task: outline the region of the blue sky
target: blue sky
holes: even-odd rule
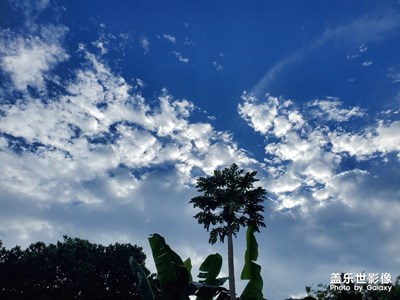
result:
[[[257,170],[261,185],[269,191],[265,215],[267,226],[258,236],[265,297],[276,300],[304,294],[304,285],[328,283],[332,272],[388,272],[399,276],[400,150],[400,4],[396,1],[185,1],[87,1],[11,0],[0,2],[0,212],[0,238],[7,247],[26,246],[35,241],[55,242],[67,234],[100,243],[129,242],[143,246],[148,256],[147,264],[154,269],[146,237],[153,232],[161,233],[182,257],[191,257],[196,269],[209,252],[225,254],[225,245],[208,246],[208,235],[192,217],[196,212],[187,204],[196,193],[194,186],[197,177],[210,175],[214,169],[226,167],[235,162],[247,170]],[[242,232],[234,242],[237,274],[241,271],[245,245]]]

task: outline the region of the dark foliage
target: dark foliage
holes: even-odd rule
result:
[[[213,176],[205,177],[200,177],[197,181],[196,189],[202,194],[192,198],[190,202],[194,208],[198,208],[202,210],[194,216],[197,220],[199,224],[203,224],[205,229],[210,232],[210,237],[209,241],[212,245],[219,239],[222,243],[228,234],[228,223],[235,237],[241,227],[252,227],[258,232],[260,227],[265,227],[263,214],[264,208],[262,204],[265,198],[266,192],[262,187],[253,188],[253,184],[259,180],[255,178],[257,171],[244,173],[244,170],[239,169],[236,164],[232,164],[230,167],[223,170],[215,170]]]
[[[233,247],[233,236],[236,236],[241,227],[251,227],[258,232],[260,227],[265,227],[264,218],[263,214],[264,210],[263,201],[265,200],[266,190],[261,187],[254,187],[254,183],[258,181],[255,177],[257,173],[256,171],[244,173],[244,169],[240,169],[234,162],[231,166],[222,170],[214,170],[213,176],[205,177],[200,177],[197,181],[196,188],[201,195],[192,198],[190,202],[194,208],[199,208],[200,212],[193,216],[197,219],[198,223],[203,225],[206,230],[210,232],[209,243],[214,245],[219,238],[222,243],[227,236],[228,244],[228,261],[229,279],[230,299],[234,300],[236,295],[235,288],[234,270]]]
[[[64,241],[47,245],[41,241],[30,245],[27,249],[23,250],[18,246],[8,250],[3,247],[0,240],[0,299],[141,299],[138,295],[137,283],[130,270],[127,259],[132,255],[148,276],[150,272],[144,265],[146,257],[141,247],[129,244],[115,244],[107,246],[93,244],[86,240],[64,236]]]

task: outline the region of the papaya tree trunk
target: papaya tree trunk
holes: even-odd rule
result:
[[[228,262],[229,280],[230,300],[235,300],[236,298],[235,286],[234,267],[234,263],[233,242],[233,237],[232,230],[230,222],[228,222],[227,227],[228,231],[227,235],[228,243]]]

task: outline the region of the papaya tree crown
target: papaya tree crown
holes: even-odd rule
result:
[[[234,162],[231,166],[221,170],[215,170],[212,176],[198,178],[196,188],[202,194],[192,198],[189,203],[193,204],[193,208],[199,208],[201,211],[194,216],[200,225],[201,223],[207,231],[210,231],[210,236],[209,243],[215,244],[219,236],[220,242],[224,242],[224,239],[228,232],[228,225],[231,229],[233,234],[236,236],[241,226],[251,226],[258,232],[260,227],[265,227],[264,218],[262,214],[264,210],[263,202],[266,195],[266,190],[261,187],[254,188],[254,183],[259,180],[255,177],[257,173],[256,171],[244,173],[244,169],[240,169]]]

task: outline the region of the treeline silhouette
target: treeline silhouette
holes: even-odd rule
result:
[[[141,247],[136,245],[115,243],[108,246],[92,243],[86,240],[64,236],[63,241],[47,245],[41,241],[32,244],[24,250],[17,246],[8,250],[4,247],[0,239],[0,299],[4,300],[35,299],[66,299],[142,299],[143,291],[138,281],[138,277],[133,275],[128,262],[130,257],[134,259],[147,278],[154,293],[154,299],[164,299],[163,288],[156,274],[151,274],[145,265],[146,256]],[[308,295],[305,300],[400,300],[400,275],[389,285],[393,288],[389,291],[375,291],[364,289],[360,292],[354,291],[351,285],[349,291],[332,291],[329,285],[320,284],[315,288],[305,287]],[[216,295],[218,291],[222,292],[217,299],[224,299],[229,298],[229,291],[210,281],[204,283],[197,283],[193,282],[198,290]],[[219,273],[213,271],[215,265],[206,267],[207,272],[204,274]],[[161,247],[171,252],[170,247]],[[175,255],[170,257],[174,258],[179,257]],[[163,275],[168,276],[172,274]]]
[[[156,281],[155,277],[151,276],[145,265],[146,256],[141,247],[135,245],[118,243],[107,246],[92,243],[86,240],[64,236],[63,241],[47,245],[42,242],[32,244],[24,250],[17,246],[7,251],[0,240],[0,299],[104,299],[141,299],[138,293],[138,281],[132,274],[128,262],[129,257],[133,256],[150,280]]]

